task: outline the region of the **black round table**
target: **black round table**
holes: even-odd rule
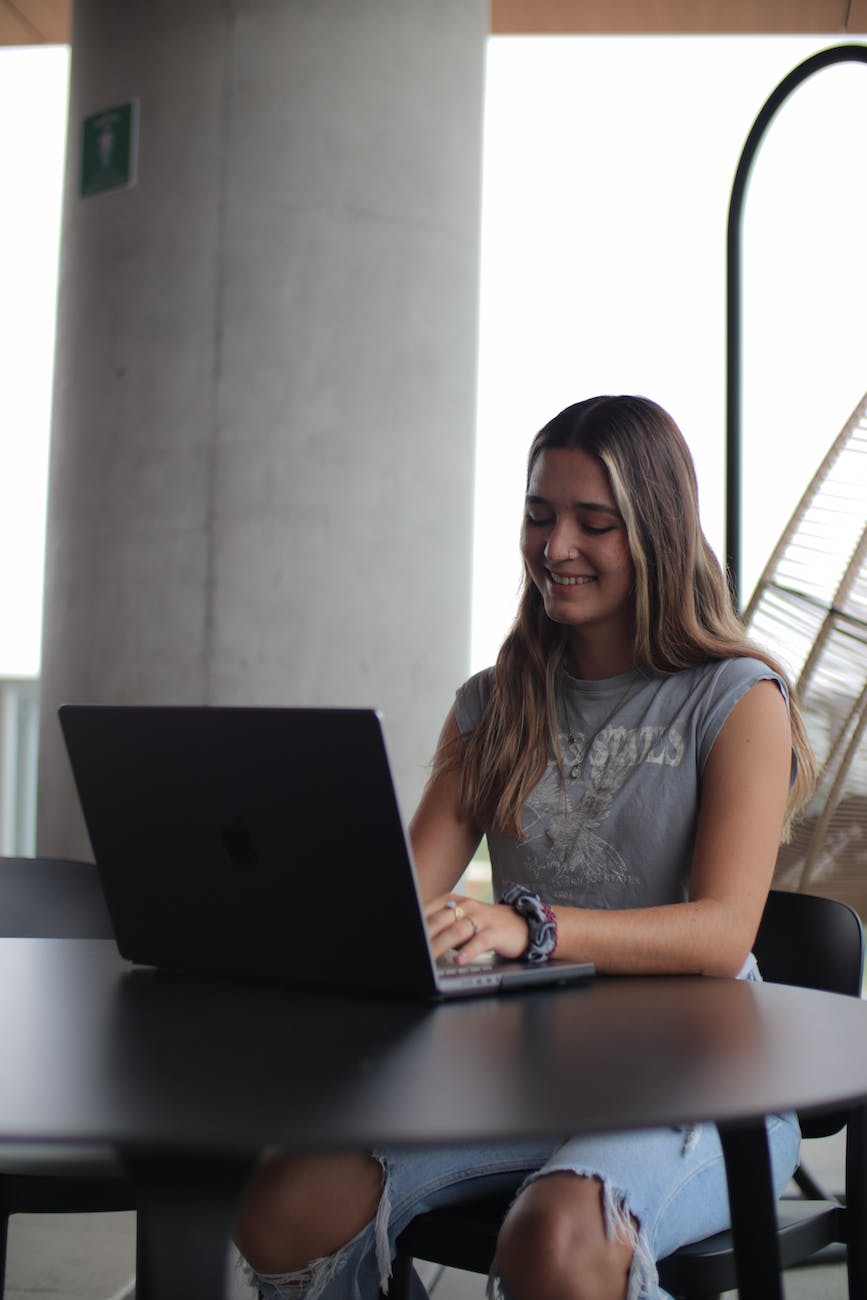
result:
[[[139,1186],[140,1218],[138,1300],[222,1296],[226,1242],[250,1166],[265,1147],[305,1150],[499,1139],[709,1121],[720,1124],[729,1177],[741,1294],[747,1300],[781,1300],[763,1114],[786,1109],[828,1109],[867,1098],[867,1006],[856,999],[788,987],[694,977],[598,978],[583,986],[437,1004],[305,992],[284,987],[130,968],[111,942],[4,939],[0,941],[0,1140],[111,1145],[122,1154]]]

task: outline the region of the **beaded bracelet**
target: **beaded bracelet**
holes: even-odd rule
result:
[[[521,955],[522,960],[535,963],[547,961],[554,953],[558,940],[558,926],[555,914],[549,906],[543,902],[539,895],[519,885],[512,885],[504,892],[500,902],[509,906],[527,923],[529,934],[528,946]]]

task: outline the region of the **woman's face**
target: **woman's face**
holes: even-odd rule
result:
[[[533,465],[527,492],[521,540],[522,552],[530,577],[542,595],[546,612],[553,621],[573,628],[578,633],[604,628],[608,633],[622,633],[632,645],[634,568],[628,545],[625,525],[616,505],[603,463],[587,452],[576,449],[548,449],[541,452]]]

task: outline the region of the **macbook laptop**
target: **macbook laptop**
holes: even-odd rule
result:
[[[590,963],[481,962],[472,970],[433,961],[408,840],[400,817],[380,716],[373,709],[63,705],[58,712],[80,800],[120,952],[131,962],[159,967],[279,979],[310,987],[430,996],[477,993],[584,979],[594,971]]]

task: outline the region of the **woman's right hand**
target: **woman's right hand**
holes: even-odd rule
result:
[[[433,899],[426,906],[425,911],[433,954],[436,959],[451,950],[455,950],[455,961],[457,965],[467,964],[492,951],[499,956],[510,959],[519,959],[529,944],[529,931],[527,922],[508,905],[493,904],[450,892]]]

